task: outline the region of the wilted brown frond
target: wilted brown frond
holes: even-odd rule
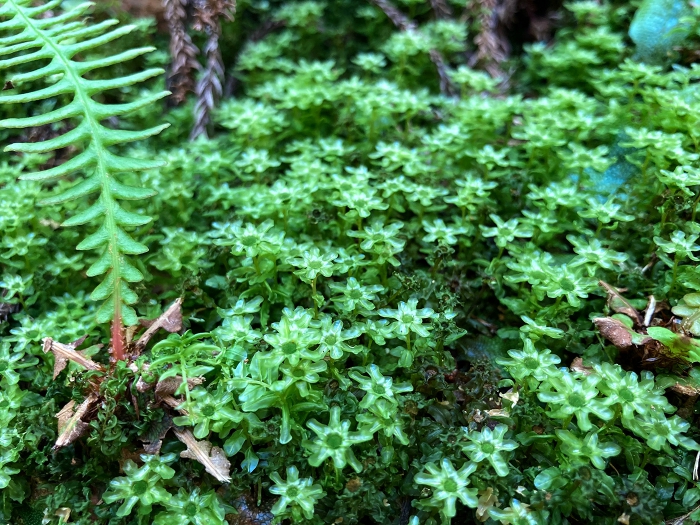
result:
[[[474,42],[477,47],[477,52],[473,59],[474,63],[482,64],[492,77],[497,78],[505,76],[500,66],[500,64],[509,56],[510,48],[508,41],[498,32],[499,20],[498,0],[474,0],[472,3],[475,9],[479,10],[478,18],[480,30],[474,40]]]
[[[452,10],[448,3],[444,0],[430,0],[432,8],[435,14],[439,18],[448,18],[452,17]]]
[[[383,11],[396,27],[403,31],[417,31],[417,25],[388,0],[370,0]],[[440,81],[440,89],[443,94],[454,95],[456,91],[449,75],[448,68],[444,59],[441,53],[435,49],[431,49],[429,53],[430,58],[436,67]]]
[[[417,28],[416,24],[405,15],[395,6],[389,0],[371,0],[376,5],[383,11],[396,27],[405,31],[410,30],[414,30]]]
[[[195,108],[195,121],[189,140],[193,140],[201,136],[207,136],[207,128],[211,120],[211,114],[222,93],[222,83],[224,76],[224,66],[219,47],[219,39],[221,35],[220,17],[224,17],[229,20],[233,19],[236,6],[235,0],[196,0],[193,28],[206,32],[208,36],[204,49],[204,54],[206,58],[206,63],[204,71],[196,86],[196,92],[197,100]]]
[[[199,51],[192,41],[186,30],[186,20],[187,16],[186,7],[188,0],[163,0],[165,17],[168,24],[170,35],[170,52],[172,61],[168,77],[168,87],[172,94],[171,99],[176,105],[181,103],[185,100],[187,93],[194,90],[194,81],[193,72],[201,68],[197,58]]]

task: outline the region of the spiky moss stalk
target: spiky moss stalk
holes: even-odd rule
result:
[[[0,9],[0,16],[10,16],[9,20],[0,23],[0,32],[11,31],[10,36],[0,37],[0,56],[12,56],[0,61],[0,70],[49,58],[49,65],[11,77],[14,85],[60,75],[60,80],[46,88],[26,93],[0,96],[0,104],[34,102],[65,94],[73,94],[73,100],[67,105],[38,116],[1,120],[0,126],[7,128],[25,128],[50,124],[73,118],[81,121],[74,129],[44,142],[11,144],[4,150],[26,153],[45,153],[73,145],[83,145],[83,151],[62,165],[40,172],[21,176],[27,180],[50,180],[80,172],[86,177],[64,192],[44,201],[48,205],[77,199],[99,192],[98,200],[85,210],[65,221],[62,226],[75,226],[101,220],[98,230],[81,241],[76,248],[80,250],[102,249],[101,257],[87,270],[88,276],[107,275],[91,294],[92,299],[104,301],[97,314],[98,322],[112,322],[113,358],[125,359],[121,326],[135,324],[137,320],[135,311],[129,306],[139,299],[127,284],[144,279],[142,273],[126,259],[125,255],[137,255],[147,251],[147,247],[133,239],[124,229],[144,225],[151,221],[151,217],[127,211],[120,206],[118,200],[138,200],[154,196],[154,191],[119,183],[115,175],[160,167],[161,163],[120,156],[109,151],[110,147],[144,139],[160,132],[167,124],[141,131],[111,130],[100,123],[106,119],[135,111],[167,96],[168,91],[151,94],[132,103],[108,105],[97,102],[91,97],[105,91],[133,85],[162,73],[161,69],[149,69],[139,73],[108,80],[89,80],[82,77],[90,71],[124,62],[153,50],[149,47],[135,49],[92,61],[78,62],[72,60],[73,56],[103,45],[131,32],[135,26],[127,26],[105,31],[118,21],[110,20],[89,27],[77,20],[92,4],[86,3],[58,16],[43,18],[35,18],[60,5],[61,0],[53,0],[39,7],[31,7],[28,0],[8,0]]]

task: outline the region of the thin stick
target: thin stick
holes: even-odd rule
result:
[[[388,0],[370,0],[383,11],[396,27],[403,31],[407,31],[411,32],[417,30],[417,25]],[[457,94],[454,85],[449,75],[447,64],[441,53],[435,49],[431,49],[429,52],[430,59],[436,67],[440,81],[440,89],[442,93],[452,96]]]

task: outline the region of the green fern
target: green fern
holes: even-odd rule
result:
[[[120,183],[116,175],[159,167],[161,163],[121,156],[112,150],[115,146],[144,139],[160,132],[167,124],[142,131],[111,129],[102,124],[108,118],[127,114],[153,103],[169,93],[163,92],[148,95],[134,102],[121,104],[103,104],[94,98],[105,91],[131,86],[162,73],[162,69],[148,69],[138,73],[107,80],[93,80],[84,77],[87,73],[130,60],[153,50],[148,46],[93,60],[77,61],[75,57],[110,42],[130,32],[135,26],[112,27],[118,21],[109,20],[93,25],[83,24],[82,15],[94,4],[84,3],[67,12],[50,17],[40,17],[61,4],[61,0],[53,0],[39,7],[31,6],[30,0],[0,0],[0,43],[0,70],[24,66],[24,72],[12,75],[9,79],[15,88],[29,82],[44,81],[48,87],[20,93],[13,91],[0,94],[0,104],[23,104],[66,95],[72,99],[70,103],[42,115],[0,120],[0,128],[25,128],[46,125],[72,118],[76,126],[62,135],[42,142],[10,144],[4,150],[27,153],[49,152],[70,146],[77,147],[80,153],[61,165],[40,172],[23,175],[22,179],[46,181],[78,174],[79,180],[67,190],[44,201],[45,204],[56,204],[98,194],[96,201],[88,208],[65,221],[62,226],[75,226],[89,223],[98,225],[97,230],[77,245],[77,250],[101,250],[101,255],[87,271],[88,276],[104,276],[102,281],[91,294],[92,299],[103,302],[97,313],[98,322],[114,321],[115,326],[136,324],[136,313],[131,306],[138,298],[128,284],[142,280],[143,275],[126,257],[147,252],[147,247],[133,238],[126,230],[149,223],[152,217],[127,211],[118,201],[144,199],[155,195],[153,191]]]

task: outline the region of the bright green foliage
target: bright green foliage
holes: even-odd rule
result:
[[[503,439],[509,428],[505,425],[498,425],[492,430],[486,427],[479,432],[474,431],[470,432],[465,431],[468,442],[462,446],[462,450],[468,455],[470,459],[476,463],[480,463],[487,460],[498,475],[503,477],[508,475],[508,462],[503,453],[514,450],[519,446],[514,440]]]
[[[459,470],[455,469],[450,460],[445,458],[441,463],[439,469],[435,464],[429,463],[425,465],[427,473],[421,473],[415,476],[415,482],[432,488],[432,494],[429,501],[430,504],[440,509],[444,521],[449,523],[449,519],[456,515],[456,503],[458,499],[464,505],[476,508],[478,504],[476,488],[466,488],[469,484],[469,477],[476,469],[476,464],[469,462],[465,463]]]
[[[122,499],[123,502],[117,511],[117,516],[125,516],[131,513],[135,505],[139,503],[138,513],[144,515],[150,515],[153,503],[164,503],[170,501],[171,495],[162,485],[161,480],[171,479],[176,472],[167,465],[175,460],[175,453],[160,457],[143,454],[141,458],[145,465],[139,467],[131,460],[126,461],[123,468],[126,477],[115,478],[110,483],[109,489],[104,493],[103,498],[108,504]]]
[[[77,250],[99,250],[101,254],[86,272],[90,277],[104,275],[102,283],[92,292],[91,299],[104,302],[97,312],[98,322],[104,323],[116,316],[129,326],[137,323],[136,312],[129,306],[139,299],[128,284],[143,280],[143,273],[125,256],[143,254],[149,249],[126,231],[151,222],[150,216],[125,209],[119,201],[144,199],[154,195],[154,191],[121,182],[117,178],[118,174],[156,168],[161,163],[128,157],[114,152],[116,146],[145,139],[162,131],[166,124],[139,131],[113,129],[104,125],[105,120],[135,112],[166,96],[167,92],[152,93],[130,103],[106,104],[98,100],[101,94],[110,90],[126,88],[160,74],[162,70],[154,68],[110,79],[88,79],[85,74],[133,59],[154,50],[149,46],[78,62],[74,57],[87,53],[131,32],[135,27],[127,25],[110,30],[118,21],[109,20],[93,25],[84,25],[81,19],[91,4],[86,2],[58,17],[51,16],[50,11],[62,2],[55,0],[34,8],[28,0],[7,0],[0,8],[0,17],[8,18],[0,24],[0,31],[7,36],[0,37],[0,70],[28,64],[36,68],[9,76],[12,85],[20,86],[41,80],[50,82],[44,89],[30,89],[23,93],[4,93],[0,98],[0,104],[24,104],[42,101],[64,94],[72,98],[68,104],[36,116],[0,120],[0,128],[25,128],[59,123],[67,119],[77,119],[77,125],[68,132],[43,142],[10,144],[4,150],[26,153],[45,153],[72,146],[81,150],[70,160],[53,168],[22,175],[23,180],[51,181],[76,173],[82,174],[84,179],[43,202],[47,204],[63,203],[99,193],[95,203],[62,222],[63,227],[97,223],[97,230],[77,244]],[[21,254],[22,250],[13,245],[5,256]],[[40,67],[34,63],[49,58],[49,64]]]
[[[542,351],[536,349],[531,339],[523,339],[524,348],[522,351],[514,350],[507,351],[512,359],[502,359],[498,360],[498,364],[506,367],[511,375],[516,379],[520,381],[530,377],[539,382],[545,381],[551,376],[559,375],[555,365],[560,364],[560,359],[557,355],[552,355],[551,351],[546,349]]]
[[[258,522],[438,525],[442,523],[651,525],[700,519],[700,488],[693,474],[700,435],[696,393],[700,391],[698,239],[700,109],[697,26],[681,46],[656,65],[639,62],[627,34],[638,2],[577,0],[550,14],[558,21],[540,42],[521,42],[530,32],[505,32],[513,54],[501,64],[476,58],[485,16],[460,2],[392,1],[418,28],[401,33],[373,1],[238,2],[235,21],[223,21],[220,43],[227,86],[207,139],[188,143],[192,100],[177,109],[151,102],[130,114],[97,121],[111,132],[173,125],[147,143],[110,145],[110,154],[163,165],[155,170],[108,173],[126,186],[151,188],[159,194],[129,203],[113,195],[113,205],[154,220],[126,231],[150,251],[124,260],[142,274],[133,308],[139,320],[154,319],[178,297],[182,300],[182,330],[169,335],[160,329],[132,361],[109,363],[107,326],[97,322],[87,272],[102,252],[74,249],[82,235],[59,224],[103,201],[69,200],[62,210],[37,205],[45,197],[40,182],[19,177],[64,168],[93,147],[92,136],[48,153],[11,152],[0,160],[0,359],[0,447],[0,521],[20,525],[43,519],[57,525],[59,509],[71,509],[70,523],[85,525]],[[78,54],[70,68],[123,55],[134,45],[157,46],[160,51],[84,73],[84,81],[101,83],[169,65],[166,37],[152,20],[139,18],[129,36]],[[83,435],[56,451],[56,414],[69,403],[79,406],[91,392],[101,397],[84,417]],[[66,344],[88,334],[80,349],[105,370],[88,372],[72,361],[53,379],[55,357],[42,351],[45,336]],[[111,108],[157,98],[164,77],[101,92],[92,100]],[[3,140],[37,146],[86,122],[84,113],[25,131],[0,130]],[[5,119],[37,118],[74,103],[75,90],[40,101],[3,105]],[[81,31],[131,16],[111,1],[94,5],[95,24],[66,30]],[[57,85],[71,76],[55,74],[2,91],[2,98]],[[98,173],[95,166],[50,180],[56,196]],[[458,96],[442,95],[431,50],[440,51]],[[33,17],[33,23],[52,27],[79,21],[54,5],[51,18]],[[197,461],[179,440],[190,431],[201,450]],[[18,65],[17,76],[51,64],[51,58]],[[128,476],[141,476],[151,489],[136,495]],[[141,463],[133,453],[160,447],[160,454]],[[219,483],[211,468],[227,469],[231,483]],[[439,3],[451,6],[452,16],[435,14]],[[190,35],[198,46],[207,36],[195,31]],[[2,56],[11,60],[40,46]]]
[[[582,380],[578,379],[567,370],[556,376],[547,379],[546,390],[538,392],[538,398],[550,407],[549,417],[569,421],[575,416],[579,428],[584,431],[590,430],[592,426],[589,415],[594,414],[603,420],[608,421],[613,418],[613,412],[608,406],[612,403],[609,398],[605,400],[597,399],[598,393],[597,385],[602,377],[595,375],[590,375]],[[553,387],[553,391],[548,390]]]
[[[539,525],[546,522],[547,516],[547,512],[543,513],[539,511],[532,511],[527,504],[523,504],[518,499],[512,499],[510,505],[504,509],[492,508],[489,511],[489,515],[495,519],[500,520],[503,525]]]
[[[365,430],[354,432],[350,431],[351,422],[347,420],[340,421],[340,408],[336,406],[331,408],[329,425],[323,425],[312,419],[307,422],[307,426],[316,434],[316,439],[312,441],[303,441],[302,446],[310,452],[309,464],[317,467],[327,458],[331,458],[335,467],[341,469],[348,464],[357,472],[362,471],[362,466],[353,452],[352,445],[372,439],[372,433]]]
[[[393,385],[393,380],[389,377],[384,377],[377,366],[373,364],[368,367],[369,379],[356,371],[350,372],[349,376],[357,382],[359,387],[366,392],[359,406],[363,408],[369,408],[375,405],[381,398],[393,404],[397,402],[394,394],[404,393],[412,391],[413,387],[407,384],[401,385]]]
[[[155,525],[168,525],[174,523],[185,525],[225,525],[224,510],[215,493],[212,490],[204,494],[200,494],[200,489],[194,489],[189,493],[182,489],[180,489],[177,494],[173,496],[165,503],[166,511],[157,514],[153,523]]]
[[[302,522],[302,516],[307,519],[311,519],[313,515],[313,511],[316,501],[325,495],[319,484],[314,484],[312,478],[307,478],[299,479],[299,473],[296,467],[292,466],[287,468],[287,480],[283,481],[279,474],[275,472],[269,476],[275,484],[270,488],[270,492],[280,497],[271,510],[276,516],[278,516],[290,513],[295,522]],[[292,508],[287,510],[288,506]]]
[[[585,462],[590,461],[596,468],[605,469],[606,464],[605,459],[620,454],[621,450],[620,446],[613,442],[599,443],[599,439],[597,433],[593,432],[589,432],[583,439],[579,439],[576,435],[569,431],[565,430],[557,430],[556,433],[561,442],[562,451],[570,457]]]

